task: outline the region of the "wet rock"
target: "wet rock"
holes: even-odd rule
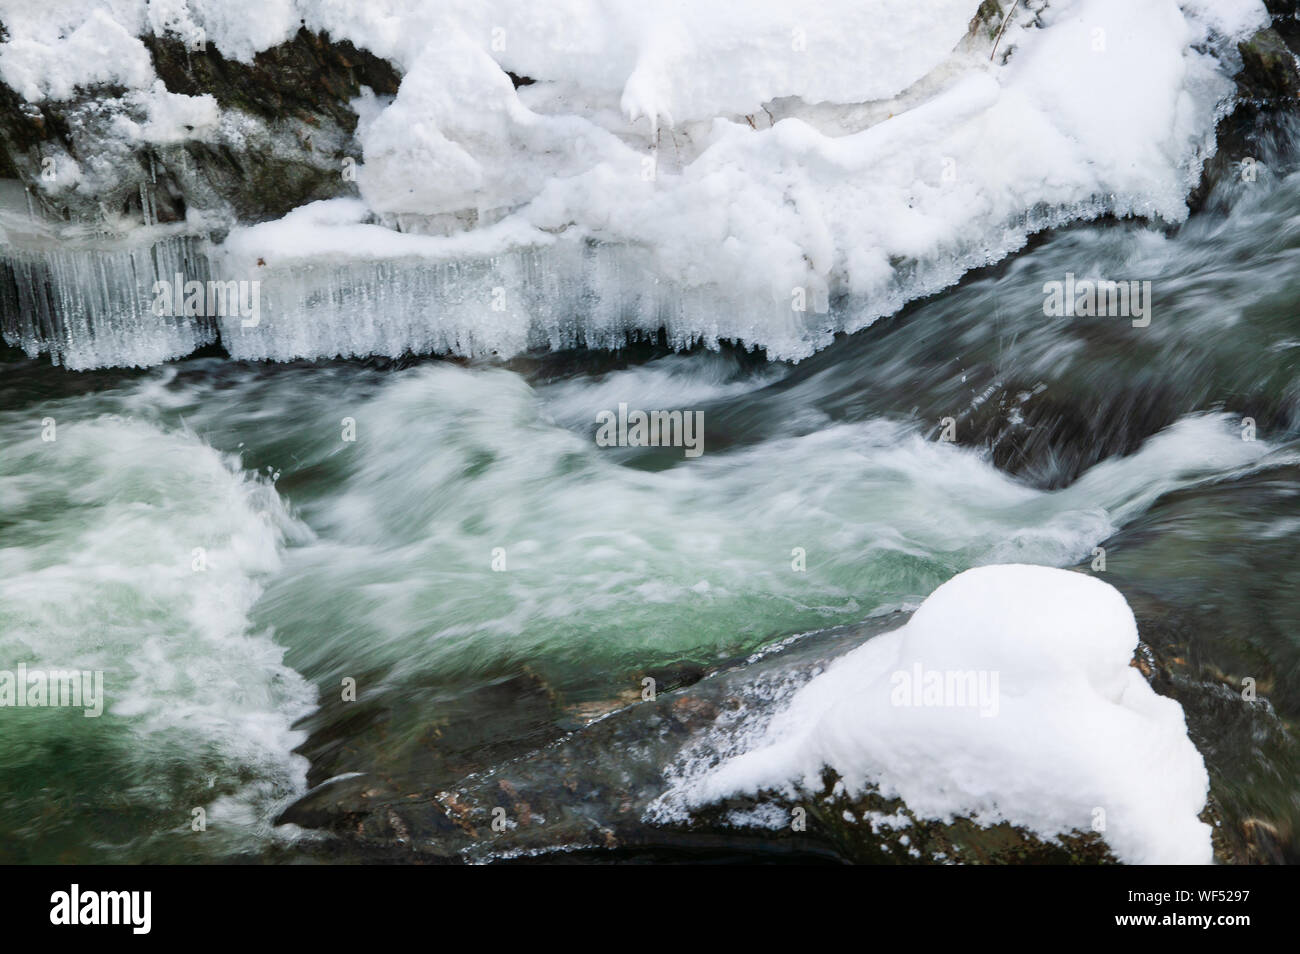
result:
[[[1293,49],[1300,38],[1300,4],[1295,0],[1265,0],[1265,6],[1273,18],[1272,26]]]
[[[373,780],[362,775],[331,780],[314,788],[285,809],[275,820],[276,825],[292,825],[329,833],[333,838],[300,846],[303,855],[355,862],[423,861],[435,863],[459,860],[450,854],[438,851],[436,846],[446,841],[453,832],[458,832],[458,822],[434,800],[422,800],[418,811],[413,811],[406,803],[393,803],[391,792],[373,787]],[[421,846],[418,855],[413,851],[416,845]]]
[[[1158,380],[1137,380],[1086,395],[1060,394],[1039,384],[1014,380],[1001,385],[995,395],[958,421],[962,444],[989,449],[995,466],[1045,489],[1057,489],[1067,486],[1099,461],[1135,452],[1149,436],[1174,423],[1180,415],[1179,397]]]
[[[1297,726],[1300,721],[1300,654],[1291,635],[1300,625],[1294,594],[1300,583],[1293,526],[1300,485],[1300,468],[1286,464],[1225,483],[1170,493],[1104,545],[1108,563],[1104,578],[1122,592],[1135,614],[1143,641],[1137,666],[1159,694],[1173,698],[1183,707],[1189,734],[1205,760],[1210,777],[1210,816],[1216,859],[1226,863],[1295,863],[1300,857],[1300,812],[1291,790],[1300,768]]]
[[[668,821],[648,808],[668,787],[665,770],[714,729],[723,735],[785,697],[788,691],[853,646],[904,621],[901,615],[871,623],[815,634],[755,661],[729,660],[704,679],[628,706],[519,757],[501,760],[437,790],[420,789],[417,777],[394,779],[377,788],[372,777],[325,786],[309,794],[281,819],[329,830],[347,853],[366,858],[387,850],[398,860],[526,862],[704,861],[721,862],[767,860],[812,863],[988,863],[1107,864],[1116,860],[1098,834],[1078,831],[1049,841],[1009,824],[983,827],[966,818],[944,822],[915,818],[902,803],[871,792],[848,797],[833,772],[824,773],[821,788],[791,797],[775,792],[730,799]]]
[[[974,37],[982,35],[991,41],[995,38],[1002,24],[1004,17],[999,0],[982,0],[970,22],[968,31],[970,36]]]
[[[1241,828],[1246,850],[1244,859],[1246,863],[1257,864],[1286,864],[1284,845],[1289,839],[1284,836],[1275,825],[1262,819],[1251,818],[1243,822]]]
[[[1243,68],[1236,78],[1239,90],[1243,96],[1254,100],[1291,102],[1300,96],[1300,73],[1297,69],[1296,58],[1281,35],[1274,28],[1258,31],[1251,39],[1241,42],[1238,47],[1243,63]]]
[[[467,687],[407,685],[372,697],[363,688],[384,683],[380,673],[357,677],[363,692],[356,702],[342,702],[332,690],[322,697],[320,708],[300,725],[310,733],[298,751],[312,762],[307,781],[314,786],[334,776],[360,772],[372,781],[370,786],[409,795],[411,780],[418,779],[423,793],[447,788],[466,776],[550,743],[563,734],[560,702],[545,681],[530,671]]]
[[[1239,173],[1243,161],[1279,151],[1279,137],[1288,137],[1290,127],[1283,120],[1300,112],[1300,74],[1295,55],[1300,46],[1300,25],[1294,0],[1271,0],[1267,5],[1274,18],[1272,27],[1261,31],[1237,46],[1243,66],[1236,77],[1238,98],[1230,114],[1220,121],[1216,134],[1217,146],[1215,154],[1204,166],[1201,181],[1188,199],[1190,209],[1196,212],[1206,205],[1216,187]]]
[[[369,813],[369,801],[373,795],[372,781],[363,776],[350,776],[328,780],[312,789],[285,808],[275,820],[275,824],[294,824],[309,828],[326,828],[338,830],[347,827],[357,827]]]
[[[984,827],[965,817],[945,822],[915,817],[901,800],[885,798],[875,791],[851,797],[845,795],[834,772],[825,771],[821,789],[794,799],[770,791],[755,799],[734,799],[701,813],[692,823],[735,828],[734,819],[771,812],[792,822],[768,831],[771,837],[809,843],[855,864],[1117,864],[1117,860],[1100,835],[1093,832],[1071,832],[1049,841],[1025,829],[1005,823]]]

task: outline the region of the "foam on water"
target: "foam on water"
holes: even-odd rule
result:
[[[977,453],[926,440],[909,425],[882,420],[840,425],[751,447],[710,453],[708,405],[704,406],[704,456],[685,462],[680,449],[661,450],[659,471],[627,467],[625,450],[595,447],[592,420],[611,395],[607,382],[593,384],[585,422],[564,430],[551,423],[546,390],[534,391],[513,373],[434,366],[414,369],[371,395],[303,395],[303,413],[355,421],[357,442],[342,443],[333,424],[319,424],[310,443],[296,445],[294,468],[327,469],[339,483],[328,499],[298,498],[298,506],[319,537],[292,551],[255,612],[292,647],[291,662],[308,675],[327,671],[332,659],[363,646],[370,663],[406,675],[492,670],[524,660],[561,685],[600,681],[617,668],[746,651],[777,635],[845,622],[916,603],[953,572],[982,563],[1014,560],[1063,565],[1082,559],[1119,524],[1163,492],[1249,465],[1265,452],[1218,418],[1194,418],[1179,424],[1135,455],[1105,464],[1093,480],[1050,494],[1006,478]],[[340,621],[326,634],[296,623],[311,606]],[[559,390],[565,421],[580,421],[578,386],[570,382]],[[806,573],[795,569],[796,547],[806,552]],[[498,547],[506,570],[492,570]]]
[[[59,850],[96,852],[106,846],[86,839],[85,814],[104,815],[94,834],[113,840],[113,818],[123,819],[116,835],[153,859],[244,849],[277,803],[303,788],[306,762],[291,751],[305,737],[290,726],[314,706],[314,692],[283,660],[268,630],[251,628],[248,616],[266,578],[277,571],[286,534],[300,533],[269,485],[243,475],[235,462],[186,434],[115,416],[88,415],[76,400],[48,404],[55,440],[44,441],[42,417],[10,412],[0,416],[0,508],[6,545],[0,552],[0,668],[103,670],[107,706],[99,719],[84,718],[79,710],[5,710],[0,750],[6,794],[0,809],[20,841],[5,847],[16,857],[54,858]],[[191,834],[192,808],[206,808],[210,831]],[[32,805],[47,801],[64,807],[34,825]]]
[[[217,360],[153,372],[134,382],[0,418],[0,489],[7,549],[0,550],[0,664],[104,670],[111,705],[100,721],[29,710],[0,743],[12,817],[30,819],[51,786],[82,807],[123,791],[121,839],[136,856],[159,858],[182,849],[192,807],[208,808],[212,851],[243,850],[262,836],[276,806],[303,786],[304,761],[290,753],[304,736],[290,726],[313,706],[313,689],[337,686],[341,668],[363,675],[363,698],[405,699],[413,687],[530,669],[559,691],[606,693],[658,664],[709,664],[789,635],[916,605],[944,580],[967,567],[998,562],[1074,563],[1165,492],[1257,468],[1270,452],[1268,444],[1242,441],[1234,422],[1219,416],[1189,417],[1130,455],[1102,463],[1064,490],[1045,493],[1008,478],[977,452],[927,440],[914,425],[882,419],[836,424],[754,445],[729,446],[713,412],[753,386],[723,355],[670,358],[595,378],[573,377],[534,387],[515,372],[426,364],[389,374],[353,367],[235,371]],[[705,413],[704,456],[686,461],[678,448],[659,448],[653,470],[635,465],[631,449],[596,447],[593,417],[622,399],[653,409],[678,407],[695,400]],[[84,839],[71,811],[40,827],[42,844],[76,851]],[[242,465],[285,470],[274,488],[204,442],[242,455]],[[53,747],[62,753],[55,774],[33,768]],[[39,440],[45,416],[56,419],[57,441]],[[354,421],[356,442],[339,439],[344,417]],[[207,570],[193,570],[195,547],[205,548]],[[115,809],[95,831],[110,839]],[[795,548],[805,549],[806,570],[795,568]],[[493,571],[494,549],[502,548],[504,571]]]

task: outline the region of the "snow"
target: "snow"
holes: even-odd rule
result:
[[[91,38],[105,38],[104,61],[122,52],[128,39],[149,32],[210,41],[225,57],[251,63],[256,53],[290,39],[302,25],[347,39],[410,70],[434,54],[445,33],[462,34],[478,48],[491,51],[503,68],[618,96],[632,117],[681,121],[754,110],[778,96],[797,96],[810,102],[858,102],[895,95],[947,56],[964,32],[973,11],[969,0],[840,0],[810,8],[777,0],[716,0],[707,4],[668,0],[652,6],[632,0],[553,0],[525,5],[507,0],[57,0],[35,6],[26,0],[1,0],[0,17],[12,33],[2,61],[31,43],[45,51],[39,72],[47,82],[24,87],[26,96],[62,98],[82,65],[68,62],[70,31],[86,20],[93,31],[75,40],[77,51]],[[125,86],[147,85],[148,79],[120,77]]]
[[[296,211],[277,228],[237,229],[221,256],[234,278],[282,282],[266,289],[268,324],[241,336],[246,355],[280,358],[399,353],[437,347],[503,354],[543,341],[609,343],[666,328],[674,346],[732,339],[796,361],[829,343],[1018,250],[1036,230],[1108,214],[1180,223],[1230,95],[1236,40],[1268,21],[1261,0],[1055,0],[1037,14],[1024,3],[991,61],[987,36],[966,37],[976,0],[836,0],[811,8],[781,0],[643,3],[374,0],[204,0],[55,2],[32,9],[22,0],[0,0],[11,39],[0,47],[0,75],[29,99],[64,96],[87,82],[118,82],[149,102],[147,122],[121,121],[123,139],[163,142],[210,134],[214,103],[158,91],[138,33],[201,34],[225,55],[244,60],[292,36],[300,22],[393,60],[405,73],[395,98],[363,97],[356,158],[362,210],[339,222],[313,221],[307,239]],[[456,288],[450,272],[432,290],[414,261],[460,262],[473,287]],[[483,299],[498,287],[512,304],[508,317],[456,303]],[[392,315],[368,307],[380,294],[419,313]],[[516,90],[505,70],[537,80]],[[258,260],[285,263],[278,271],[253,271]],[[414,288],[379,290],[380,282],[415,282]]]
[[[121,134],[130,139],[156,144],[173,143],[207,136],[219,127],[221,120],[220,110],[216,98],[207,94],[193,96],[168,92],[160,79],[147,91],[129,93],[127,99],[131,106],[140,111],[145,117],[144,123],[137,123],[124,114],[117,117]]]
[[[368,203],[377,211],[437,214],[472,208],[490,209],[518,205],[535,197],[552,177],[584,173],[591,157],[569,147],[572,141],[586,142],[592,154],[611,156],[619,145],[615,137],[576,117],[550,117],[533,114],[520,103],[511,81],[491,57],[464,34],[453,31],[432,42],[426,56],[404,77],[395,101],[374,120],[362,138],[365,160],[359,186]]]
[[[886,797],[900,797],[917,817],[941,819],[970,815],[983,825],[1006,821],[1047,837],[1102,828],[1102,836],[1120,859],[1130,863],[1210,863],[1210,827],[1198,820],[1209,788],[1203,760],[1189,739],[1181,706],[1155,693],[1130,662],[1139,639],[1133,614],[1118,590],[1092,576],[1053,568],[1015,564],[980,567],[961,573],[934,591],[904,627],[874,639],[843,657],[799,690],[769,725],[762,743],[682,786],[674,795],[696,806],[735,794],[802,783],[816,791],[823,765],[835,768],[853,793],[877,785]],[[926,674],[988,674],[996,699],[936,694],[919,698],[906,687],[918,666]]]
[[[476,230],[467,236],[405,235],[366,221],[372,213],[360,199],[321,200],[300,207],[279,220],[233,230],[220,251],[231,259],[231,269],[248,269],[257,257],[270,264],[289,262],[296,264],[359,262],[394,259],[407,256],[422,260],[487,257],[531,245],[550,245],[555,238],[515,220]]]
[[[554,0],[523,5],[505,0],[455,0],[434,4],[412,0],[379,0],[362,4],[301,4],[309,25],[346,37],[409,68],[428,56],[427,40],[457,30],[512,72],[615,97],[633,119],[685,121],[753,111],[778,96],[796,96],[810,102],[858,102],[895,95],[947,56],[965,31],[974,9],[968,0],[869,0],[802,5],[774,0],[717,0],[704,4],[673,0],[650,5],[629,0]]]
[[[79,24],[70,30],[66,25],[74,21],[65,17],[39,18],[36,10],[48,9],[54,14],[67,11],[68,3],[57,4],[19,11],[11,0],[0,7],[0,20],[11,30],[11,39],[0,48],[0,78],[28,101],[71,99],[77,86],[88,87],[95,84],[115,84],[130,87],[144,86],[153,80],[154,74],[147,49],[128,25],[124,25],[100,7],[74,19]],[[29,23],[43,28],[29,36],[19,31]],[[10,17],[19,13],[17,23]]]
[[[481,40],[485,31],[448,29],[414,61],[394,101],[364,130],[361,195],[380,220],[445,232],[455,241],[430,245],[425,237],[403,234],[381,244],[389,255],[480,258],[483,240],[512,232],[520,248],[535,248],[544,233],[577,248],[594,241],[614,271],[633,248],[642,287],[655,287],[663,306],[622,309],[616,299],[594,313],[593,339],[668,327],[675,345],[728,338],[767,348],[771,357],[799,360],[825,344],[835,330],[853,331],[1018,249],[1037,229],[1109,212],[1181,221],[1230,83],[1212,55],[1197,50],[1207,31],[1172,1],[1079,0],[1050,7],[1041,31],[1009,30],[1004,44],[1017,48],[1005,67],[989,65],[985,54],[896,58],[882,54],[848,64],[821,61],[824,74],[872,74],[818,95],[833,100],[894,95],[917,81],[916,64],[936,73],[935,88],[868,123],[850,111],[776,104],[779,121],[726,115],[729,108],[755,108],[733,96],[725,70],[713,74],[717,96],[663,90],[638,65],[621,90],[618,109],[576,109],[619,87],[598,67],[575,92],[513,87]],[[454,336],[491,351],[555,337],[555,319],[530,303],[506,336],[492,333],[493,316],[472,312]],[[533,45],[521,52],[507,45],[500,61],[558,85],[579,83],[573,56],[545,63]],[[357,322],[377,330],[369,348],[384,354],[427,347],[427,337],[366,313]],[[946,50],[965,29],[966,9],[937,4],[930,11]],[[263,259],[296,254],[299,242],[277,243],[269,231],[237,242]],[[923,30],[909,13],[895,29],[865,31],[878,44],[889,34],[906,50]],[[314,354],[366,352],[366,343],[352,335],[322,339]],[[557,270],[591,258],[558,248],[537,267]],[[499,274],[487,280],[519,303],[531,294]],[[672,117],[677,127],[651,135],[640,116]],[[566,301],[576,303],[592,281],[578,274]],[[644,64],[666,40],[650,39],[636,62]],[[804,88],[764,86],[765,97]],[[358,276],[371,299],[377,276]],[[307,317],[294,310],[284,320],[297,324]],[[696,48],[713,34],[691,33]],[[294,357],[271,346],[266,356]],[[1242,13],[1237,30],[1255,21]]]
[[[1262,4],[1223,2],[1223,0],[1182,0],[1181,4],[1184,9],[1206,24],[1210,29],[1221,36],[1247,36],[1268,26],[1270,18]]]
[[[934,29],[885,5],[874,11],[891,29],[865,29],[855,35],[886,46],[843,61],[819,58],[819,72],[842,84],[810,94],[821,107],[773,101],[810,92],[791,73],[742,97],[734,73],[749,58],[717,58],[697,73],[648,67],[681,31],[650,29],[632,72],[614,80],[587,55],[544,58],[540,38],[516,50],[510,36],[546,37],[545,28],[522,32],[506,22],[505,50],[492,52],[488,23],[441,32],[413,62],[393,103],[364,131],[361,195],[381,219],[446,232],[468,243],[480,230],[513,223],[522,247],[535,247],[539,231],[572,243],[647,250],[636,256],[644,285],[668,288],[669,304],[620,317],[617,301],[595,315],[596,327],[652,333],[671,311],[678,346],[730,338],[765,347],[773,358],[801,359],[826,343],[835,330],[853,331],[1019,248],[1033,231],[1079,217],[1134,214],[1181,222],[1229,82],[1212,56],[1195,50],[1206,30],[1170,0],[1134,5],[1115,0],[1053,4],[1042,31],[1010,30],[1003,43],[1017,48],[1005,67],[990,66],[983,55],[947,55],[965,30],[969,5],[933,5],[926,13]],[[483,324],[465,327],[455,336],[489,349],[555,336],[553,319],[531,307],[506,339]],[[869,121],[825,102],[862,102],[901,93],[929,72],[935,89]],[[379,332],[370,346],[384,354],[423,347],[420,333],[403,339],[391,322],[363,320]],[[543,82],[516,92],[493,58]],[[725,37],[705,23],[687,32],[696,51]],[[323,339],[317,354],[366,348],[353,340]],[[581,256],[559,250],[539,267],[557,269]],[[695,91],[666,85],[666,75],[691,75]],[[409,255],[427,254],[420,238],[403,235]],[[530,297],[498,274],[512,301]],[[751,41],[775,36],[761,17]],[[268,242],[258,257],[280,255],[287,247]],[[458,253],[445,242],[433,251],[441,260]],[[641,117],[675,123],[655,132]],[[775,123],[757,107],[773,102]],[[756,123],[730,112],[758,112]],[[914,58],[887,55],[915,48]],[[605,35],[597,25],[580,37]],[[465,246],[461,258],[482,254]]]

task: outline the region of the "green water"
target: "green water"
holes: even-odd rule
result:
[[[1098,545],[1108,548],[1107,580],[1178,631],[1167,641],[1195,652],[1179,678],[1191,729],[1235,818],[1262,813],[1294,851],[1295,755],[1284,728],[1300,706],[1294,601],[1300,332],[1292,315],[1300,293],[1300,207],[1293,179],[1195,219],[1174,236],[1126,224],[1070,229],[1002,266],[792,367],[730,352],[668,355],[648,346],[609,356],[566,354],[499,365],[436,361],[261,366],[202,356],[146,371],[69,373],[6,352],[0,389],[0,665],[104,671],[108,710],[97,720],[63,709],[6,710],[0,751],[0,861],[199,861],[244,856],[282,860],[319,852],[323,835],[272,822],[311,785],[345,772],[368,772],[389,792],[440,790],[635,699],[647,674],[671,685],[794,635],[907,611],[960,569],[996,561],[1088,566]],[[1089,272],[1160,276],[1150,328],[1044,318],[1042,282]],[[618,406],[703,410],[706,453],[597,447],[594,416]],[[1228,677],[1258,672],[1273,709],[1262,716],[1209,701]],[[942,417],[955,419],[958,442],[940,441]],[[1258,440],[1243,440],[1243,416],[1255,418]],[[346,680],[356,680],[356,703],[342,701]],[[600,771],[618,773],[616,748]]]

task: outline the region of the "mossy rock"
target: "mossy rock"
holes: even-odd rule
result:
[[[1002,24],[1004,17],[999,0],[982,0],[969,26],[969,34],[973,37],[983,33],[991,40],[995,37]]]
[[[1243,96],[1256,100],[1290,102],[1300,98],[1300,73],[1297,69],[1295,57],[1280,34],[1274,28],[1260,31],[1248,40],[1240,42],[1238,48],[1243,60],[1243,69],[1237,78],[1238,86]]]

